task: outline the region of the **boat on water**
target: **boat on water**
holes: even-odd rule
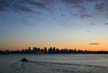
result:
[[[23,58],[19,61],[24,62],[28,62],[28,59],[24,57],[25,58]]]

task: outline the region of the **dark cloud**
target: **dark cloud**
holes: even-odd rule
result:
[[[97,2],[97,0],[85,0],[88,2]]]
[[[18,12],[40,12],[44,10],[45,10],[52,13],[57,11],[54,7],[56,7],[56,3],[57,5],[60,1],[62,3],[67,7],[68,11],[68,12],[72,12],[72,8],[77,9],[79,9],[79,11],[74,14],[78,14],[81,18],[88,18],[93,17],[88,13],[87,13],[89,9],[84,5],[86,1],[87,2],[94,2],[95,4],[94,8],[95,10],[100,12],[101,10],[101,12],[106,11],[108,12],[108,2],[104,0],[103,1],[99,0],[0,0],[0,11],[5,11],[12,10]],[[62,11],[61,9],[64,8],[62,6],[61,8],[59,11],[63,12]],[[61,16],[64,16],[62,13]],[[59,9],[59,6],[58,7]]]
[[[87,32],[92,32],[89,30],[87,30]]]
[[[90,18],[91,16],[91,15],[87,13],[87,8],[83,6],[79,6],[80,12],[80,17],[83,18]]]
[[[103,24],[106,25],[108,25],[108,23]]]
[[[96,10],[101,11],[106,11],[107,6],[108,5],[104,2],[100,3],[97,3],[96,6]]]
[[[66,3],[71,4],[80,4],[86,2],[96,2],[100,0],[62,0]]]
[[[28,2],[30,5],[33,5],[40,8],[46,8],[48,4],[48,2],[44,1],[39,2],[37,1],[32,0]]]
[[[98,12],[105,13],[106,16],[108,12],[108,0],[61,0],[67,5],[71,5],[71,7],[74,6],[74,9],[76,7],[80,9],[81,11],[80,12],[80,16],[81,18],[85,18],[88,17],[86,18],[91,17],[90,14],[87,14],[88,9],[89,10],[84,4],[89,3],[91,3],[92,6],[91,6],[94,10],[94,12]]]
[[[9,7],[9,3],[5,0],[0,0],[0,11],[3,11],[8,9]]]
[[[33,12],[33,10],[31,8],[24,6],[20,7],[16,7],[15,10],[15,11],[20,12]]]
[[[93,23],[90,23],[91,26],[95,26],[96,24],[92,22]]]
[[[81,14],[80,17],[83,18],[91,18],[92,16],[88,14]]]
[[[76,6],[80,9],[80,13],[82,14],[86,12],[86,7],[82,6],[84,5],[78,5],[80,6]]]
[[[100,45],[100,43],[89,43],[89,45]]]
[[[37,1],[39,0],[12,0],[14,1],[10,0],[0,0],[0,11],[11,10],[23,12],[30,12],[35,11],[33,10],[37,8],[38,9],[43,8],[43,9],[47,8],[48,3],[49,5],[48,1],[50,0],[45,0],[41,1],[43,0]]]
[[[82,3],[87,2],[89,2],[89,0],[88,1],[86,0],[63,0],[67,5],[71,5],[71,7],[72,7],[79,10],[77,14],[77,16],[79,16],[81,18],[89,18],[93,17],[89,14],[88,14],[87,10],[88,11],[87,7],[83,5],[85,4]]]
[[[86,0],[62,0],[66,3],[71,4],[80,4],[84,2]]]

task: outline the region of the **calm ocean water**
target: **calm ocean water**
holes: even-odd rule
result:
[[[19,66],[18,62],[19,63],[20,63],[20,59],[24,57],[26,57],[28,60],[32,61],[36,62],[34,61],[45,62],[53,62],[56,63],[54,62],[58,63],[62,63],[75,64],[84,65],[88,65],[99,66],[108,67],[108,54],[78,54],[64,55],[65,54],[60,55],[56,54],[57,55],[31,55],[33,54],[29,55],[22,55],[20,54],[16,55],[18,54],[13,55],[9,54],[11,55],[0,55],[0,73],[10,73],[8,71],[10,70],[10,66],[12,68],[11,66],[15,64],[14,68],[17,66]],[[15,72],[18,73],[20,72]],[[23,68],[23,65],[22,66]]]

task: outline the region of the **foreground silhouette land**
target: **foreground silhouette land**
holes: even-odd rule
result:
[[[94,51],[84,50],[74,49],[76,48],[72,49],[68,49],[68,48],[61,49],[53,47],[47,48],[46,47],[42,48],[33,47],[33,48],[28,47],[28,49],[16,50],[12,51],[14,50],[4,50],[6,51],[0,50],[0,54],[108,54],[108,51]]]

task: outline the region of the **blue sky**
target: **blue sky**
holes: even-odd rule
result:
[[[108,50],[107,48],[108,38],[108,19],[107,21],[108,15],[108,0],[0,0],[0,49],[19,49],[26,48],[29,46],[33,46],[42,47],[46,46],[47,47],[53,46],[61,48],[77,48],[91,50]]]

